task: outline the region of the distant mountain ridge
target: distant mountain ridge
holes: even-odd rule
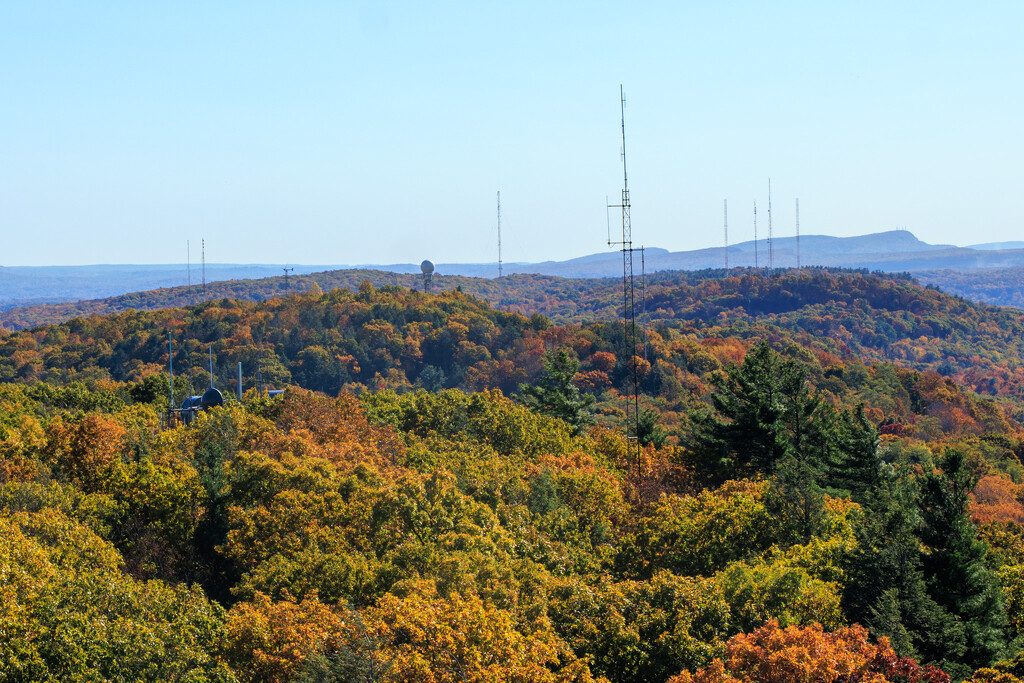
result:
[[[1006,241],[1004,242],[997,242],[969,245],[968,248],[980,250],[997,250],[1020,249],[1024,249],[1024,241]]]
[[[847,268],[864,268],[889,272],[931,271],[944,269],[967,270],[1024,266],[1024,248],[999,248],[999,244],[1014,245],[1018,243],[994,243],[974,248],[924,242],[907,230],[894,230],[859,236],[839,237],[824,235],[804,235],[799,238],[799,265]],[[610,250],[566,260],[535,263],[504,263],[504,274],[537,274],[575,278],[620,277],[622,264],[620,251]],[[774,237],[770,245],[767,239],[742,242],[728,246],[728,267],[769,267],[788,268],[797,266],[797,237]],[[725,267],[725,247],[703,249],[673,252],[660,248],[646,248],[644,260],[648,272],[671,270],[699,270]],[[496,263],[474,264],[434,262],[438,273],[476,277],[496,277]],[[366,267],[402,273],[419,273],[419,264],[392,264]]]
[[[962,247],[926,243],[904,229],[851,237],[808,235],[799,237],[799,263],[803,266],[822,266],[834,268],[863,268],[888,272],[933,273],[946,270],[964,272],[986,269],[1024,267],[1024,242],[1001,242]],[[98,299],[170,287],[179,287],[187,283],[186,264],[168,265],[114,265],[22,267],[0,267],[0,310],[31,304],[63,303]],[[503,264],[503,274],[532,274],[571,278],[621,277],[622,263],[619,250],[609,250],[560,261]],[[728,247],[728,267],[764,267],[789,268],[797,265],[797,238],[784,237],[741,242]],[[672,252],[662,248],[646,248],[643,261],[648,272],[723,268],[727,260],[724,247]],[[206,264],[206,283],[268,278],[281,275],[283,266],[271,264]],[[293,265],[292,277],[331,270],[367,269],[417,276],[421,271],[418,262],[381,265]],[[439,260],[435,262],[437,274],[491,279],[497,276],[497,263],[449,263]],[[197,290],[202,276],[199,266],[192,264],[192,287]]]

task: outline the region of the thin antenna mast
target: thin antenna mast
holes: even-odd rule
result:
[[[213,389],[215,388],[214,383],[213,357],[212,352],[212,343],[209,347],[209,352],[210,374],[210,388]]]
[[[796,265],[797,269],[801,269],[800,258],[800,237],[799,214],[799,199],[796,197],[795,204],[795,208],[796,242]]]
[[[202,241],[202,292],[205,301],[206,293],[206,287],[205,264],[205,238]]]
[[[173,411],[175,406],[174,393],[173,362],[173,349],[172,334],[170,330],[168,330],[169,354],[169,367],[170,389],[170,406],[169,410]]]
[[[633,387],[633,394],[631,402],[627,397],[626,409],[627,441],[632,440],[636,443],[637,492],[639,498],[642,478],[641,446],[639,440],[639,373],[637,353],[636,308],[633,262],[633,254],[635,250],[632,246],[629,190],[626,157],[626,142],[624,116],[625,101],[623,88],[620,83],[620,108],[622,143],[621,151],[623,174],[623,186],[620,205],[611,208],[620,208],[622,215],[622,239],[619,243],[623,257],[623,300],[624,340],[630,364]]]
[[[728,222],[727,199],[723,200],[724,220],[724,266],[727,271],[729,267],[728,258]]]
[[[192,303],[192,287],[190,265],[190,242],[191,241],[187,240],[187,271],[188,293],[188,297],[189,303]]]
[[[754,265],[755,269],[759,267],[758,260],[758,249],[757,226],[757,219],[756,200],[754,201],[753,216],[754,240]]]
[[[768,240],[767,238],[769,257],[769,269],[773,270],[774,266],[772,236],[772,222],[771,199],[771,188],[770,177],[768,183]]]
[[[501,221],[501,208],[500,191],[497,191],[497,224],[498,246],[498,277],[501,278],[503,274],[502,261]]]

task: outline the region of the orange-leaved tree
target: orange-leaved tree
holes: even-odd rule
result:
[[[66,423],[58,418],[49,425],[46,453],[48,460],[65,476],[87,493],[99,490],[103,478],[109,474],[109,470],[121,457],[126,430],[116,419],[97,413],[88,413],[79,421]]]
[[[884,683],[949,683],[951,677],[933,666],[920,667],[913,659],[897,656],[884,636],[876,643],[869,642],[867,630],[857,625],[826,633],[820,625],[782,628],[773,619],[752,633],[735,635],[727,644],[725,661],[716,659],[708,666],[692,673],[685,671],[670,679],[669,683]]]

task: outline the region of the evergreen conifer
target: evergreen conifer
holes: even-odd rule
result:
[[[572,426],[576,433],[581,432],[583,428],[594,421],[589,409],[596,399],[593,395],[583,393],[571,382],[578,369],[578,363],[563,346],[555,352],[546,351],[543,363],[544,372],[535,385],[519,384],[519,399],[523,404],[539,413],[561,419]]]

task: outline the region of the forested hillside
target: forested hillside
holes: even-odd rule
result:
[[[620,293],[612,286],[550,293],[548,309],[574,309],[561,316],[584,322],[555,326],[546,316],[520,314],[494,308],[464,292],[450,291],[435,296],[391,286],[377,288],[366,282],[356,290],[315,291],[257,303],[223,299],[181,309],[124,312],[114,316],[79,318],[58,325],[5,334],[0,340],[0,380],[68,382],[77,379],[138,380],[167,366],[167,334],[177,340],[174,363],[198,388],[204,386],[207,348],[212,345],[223,385],[232,386],[236,362],[242,362],[247,386],[254,382],[259,368],[270,383],[293,384],[335,395],[341,388],[499,388],[506,392],[539,375],[543,350],[571,345],[594,392],[620,387],[631,355],[623,350],[621,325],[613,323]],[[649,283],[644,320],[648,344],[635,352],[645,358],[645,391],[652,395],[682,396],[698,372],[737,358],[750,339],[769,338],[777,345],[792,341],[825,361],[855,358],[865,363],[888,361],[902,368],[939,373],[984,396],[1024,398],[1024,313],[979,305],[900,279],[868,274],[800,271],[773,276],[750,274],[724,278],[679,274]],[[699,351],[710,353],[714,362],[691,359]]]
[[[953,270],[931,270],[914,273],[923,282],[936,285],[945,291],[952,292],[977,302],[995,305],[1024,308],[1024,265],[1012,267],[977,269],[963,271]]]
[[[266,301],[217,300],[187,307],[81,318],[0,337],[0,681],[48,680],[247,681],[602,681],[800,683],[1018,681],[1024,608],[1024,401],[1021,336],[1024,314],[972,304],[900,278],[806,270],[772,277],[751,274],[654,280],[649,288],[646,343],[626,349],[614,288],[547,293],[552,306],[575,307],[571,324],[495,308],[463,291],[428,294],[390,286],[308,291]],[[242,362],[247,393],[185,426],[166,428],[168,341],[173,340],[177,400],[209,383],[205,365],[212,345],[217,386],[233,393],[236,363]],[[641,420],[628,442],[621,430],[627,380],[635,356],[641,379]],[[256,375],[286,393],[274,399],[256,395]]]
[[[112,314],[132,310],[152,310],[193,305],[207,301],[228,298],[245,301],[260,301],[306,291],[316,284],[323,292],[342,287],[354,292],[364,280],[378,287],[391,285],[423,290],[422,276],[374,270],[334,270],[317,273],[244,280],[233,280],[209,283],[206,287],[175,287],[138,292],[102,299],[21,306],[0,311],[0,327],[19,329],[63,322],[75,317]],[[497,279],[434,274],[432,292],[459,290],[506,310],[526,314],[541,313],[560,323],[612,319],[621,314],[621,280],[617,278],[569,278],[532,274],[516,274]],[[928,271],[914,274],[921,282],[972,301],[994,305],[1024,307],[1020,293],[1021,269],[1007,268],[970,271]],[[695,286],[710,280],[769,276],[765,269],[735,268],[731,270],[665,271],[649,273],[643,281],[652,287]],[[869,274],[866,270],[804,268],[800,274]],[[881,276],[887,279],[914,282],[909,274],[888,273]],[[783,277],[792,277],[795,271],[783,270]]]
[[[337,270],[306,275],[293,275],[286,281],[284,277],[273,277],[255,280],[236,280],[208,283],[204,292],[199,286],[166,288],[123,295],[111,298],[64,303],[24,306],[0,312],[0,325],[12,329],[21,329],[41,325],[59,323],[75,317],[112,314],[130,310],[155,310],[172,307],[181,307],[224,298],[246,301],[260,301],[308,291],[315,283],[323,291],[341,288],[355,292],[363,281],[378,287],[394,286],[423,290],[422,276],[374,270]],[[459,290],[512,311],[527,313],[540,312],[564,321],[581,313],[595,313],[591,308],[576,305],[582,294],[594,289],[609,293],[621,282],[607,279],[569,279],[539,275],[511,275],[499,280],[434,274],[432,292]]]

